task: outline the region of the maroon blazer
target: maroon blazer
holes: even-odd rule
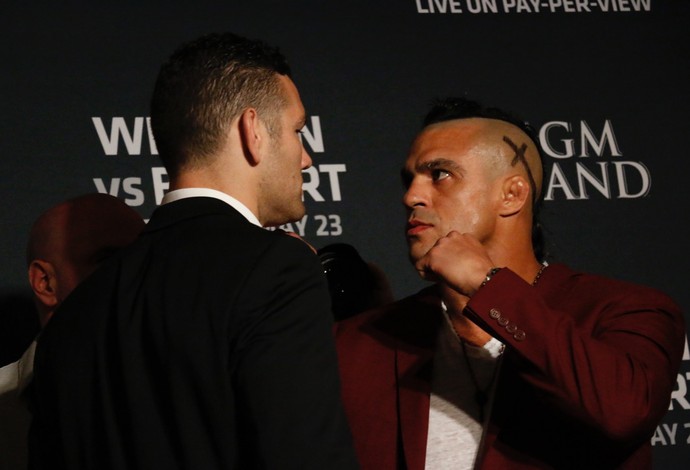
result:
[[[650,288],[573,271],[562,264],[553,264],[547,268],[536,286],[532,286],[507,269],[501,270],[471,298],[465,313],[506,346],[494,404],[476,464],[478,469],[599,468],[647,469],[651,467],[650,438],[667,409],[684,348],[685,327],[681,310],[668,296]],[[435,339],[442,320],[440,301],[433,287],[385,307],[358,315],[335,325],[344,403],[362,469],[424,469],[428,422],[431,369]]]

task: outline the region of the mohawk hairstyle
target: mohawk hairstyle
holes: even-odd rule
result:
[[[491,107],[485,106],[476,101],[461,97],[447,97],[433,100],[430,110],[423,119],[423,126],[425,127],[429,125],[455,119],[482,118],[499,120],[507,122],[519,128],[531,138],[541,155],[541,150],[538,144],[537,132],[529,123],[518,116],[512,113],[496,107]]]

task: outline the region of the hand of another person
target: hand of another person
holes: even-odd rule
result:
[[[301,237],[301,236],[294,232],[282,230],[283,229],[277,229],[283,232],[287,235],[302,241],[303,242],[316,254],[317,250],[310,244]]]
[[[440,238],[430,250],[420,259],[415,263],[415,267],[422,278],[428,280],[444,283],[458,292],[470,297],[478,290],[488,271],[495,266],[482,244],[473,236],[469,234],[452,231],[445,236]]]

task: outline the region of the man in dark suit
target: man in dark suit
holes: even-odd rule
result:
[[[169,175],[171,189],[137,241],[97,271],[71,294],[45,329],[37,346],[35,376],[36,397],[35,420],[31,432],[32,468],[107,469],[354,468],[356,464],[341,403],[327,285],[316,254],[301,240],[262,228],[300,219],[305,211],[301,198],[302,170],[312,164],[299,136],[306,114],[284,58],[274,47],[231,34],[208,35],[180,47],[161,68],[153,93],[151,119],[158,150]]]
[[[562,264],[542,262],[536,217],[543,176],[540,152],[530,128],[509,114],[463,99],[442,100],[427,115],[425,125],[413,143],[402,173],[406,191],[403,201],[408,213],[407,236],[410,258],[421,276],[436,283],[411,297],[338,323],[336,332],[345,406],[362,468],[376,470],[405,469],[647,469],[651,467],[651,435],[667,410],[683,351],[685,331],[682,313],[674,302],[657,290],[574,271]]]

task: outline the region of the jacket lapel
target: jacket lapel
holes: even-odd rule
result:
[[[399,429],[403,453],[407,470],[424,469],[426,450],[432,370],[432,362],[437,333],[441,318],[440,301],[432,289],[428,289],[413,298],[414,300],[399,315],[395,315],[398,332],[398,340],[396,344],[395,360],[398,400]]]

